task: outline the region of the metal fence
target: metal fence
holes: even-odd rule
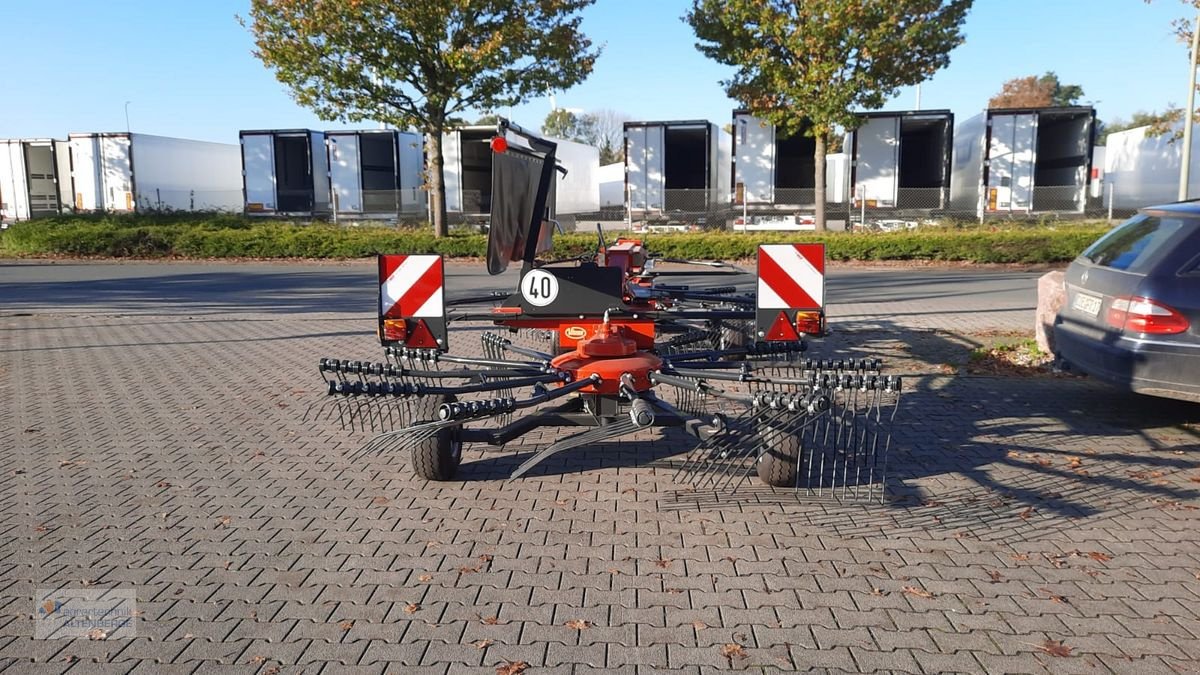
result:
[[[880,230],[911,229],[938,222],[953,221],[984,222],[1010,220],[1085,220],[1126,218],[1143,206],[1174,201],[1176,186],[1127,184],[1110,181],[1091,184],[1084,191],[1074,186],[1045,186],[1032,188],[1022,198],[1005,201],[970,196],[956,200],[948,188],[900,188],[883,195],[858,189],[854,195],[836,186],[828,188],[825,209],[829,230]],[[766,195],[749,195],[743,202],[736,194],[716,200],[708,190],[666,190],[662,202],[675,208],[632,209],[615,206],[590,213],[560,214],[559,219],[568,229],[595,230],[596,224],[642,231],[677,231],[726,230],[730,231],[811,230],[815,224],[815,190],[810,188],[772,190]]]

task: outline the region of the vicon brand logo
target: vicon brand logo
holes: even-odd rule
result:
[[[577,340],[586,337],[586,331],[583,327],[577,326],[569,326],[564,331],[564,335],[568,338]]]

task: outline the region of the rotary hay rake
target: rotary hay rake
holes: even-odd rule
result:
[[[516,479],[557,454],[653,427],[675,427],[693,439],[694,446],[679,463],[678,478],[698,491],[731,492],[757,478],[766,485],[843,499],[883,499],[892,426],[900,401],[901,379],[883,374],[879,360],[805,359],[806,338],[825,334],[823,244],[760,245],[753,290],[738,287],[748,273],[728,263],[667,259],[649,254],[640,240],[620,239],[609,245],[600,233],[595,251],[571,259],[544,261],[554,229],[546,208],[554,181],[556,145],[502,120],[493,139],[492,202],[487,261],[489,273],[501,274],[510,262],[523,262],[517,291],[446,299],[443,258],[435,255],[379,255],[379,334],[387,360],[375,363],[327,358],[317,364],[328,394],[305,415],[376,433],[352,457],[408,451],[416,474],[429,480],[453,480],[466,442],[503,446],[535,430],[551,427],[581,428],[524,458],[510,476]],[[450,353],[450,325],[496,326],[481,336],[481,357]]]

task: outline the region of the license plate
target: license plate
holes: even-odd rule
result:
[[[1102,298],[1084,293],[1076,293],[1073,300],[1072,305],[1073,309],[1094,317],[1098,315],[1102,304]]]

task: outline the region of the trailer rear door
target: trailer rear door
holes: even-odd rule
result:
[[[245,208],[247,212],[271,212],[276,211],[274,146],[272,134],[253,134],[242,136],[243,171],[245,195]]]
[[[424,211],[425,199],[425,192],[421,189],[423,184],[422,173],[424,169],[423,144],[423,138],[420,134],[408,133],[399,133],[398,148],[400,203],[399,209],[403,213],[420,213]]]
[[[737,180],[743,192],[743,197],[747,203],[770,203],[774,202],[775,172],[775,130],[774,125],[763,122],[753,116],[742,114],[737,116],[734,130],[737,135],[737,155],[736,162]]]
[[[101,152],[101,170],[105,211],[135,211],[131,150],[131,138],[126,135],[116,135],[114,136],[101,136],[99,140]]]
[[[52,144],[48,143],[24,143],[26,175],[28,179],[29,208],[31,217],[55,215],[59,214],[58,187],[54,154]]]
[[[25,184],[25,173],[23,143],[16,141],[0,142],[0,217],[9,221],[26,219],[30,216],[27,199],[28,193]]]
[[[856,200],[863,199],[869,207],[894,207],[896,203],[898,182],[900,118],[896,116],[869,118],[856,132],[855,182],[853,194]]]
[[[331,183],[334,199],[334,211],[340,213],[362,213],[362,191],[360,181],[360,167],[359,138],[357,134],[330,134],[328,138]]]
[[[664,127],[660,125],[651,125],[626,128],[628,154],[627,158],[630,208],[636,210],[661,210],[663,206],[665,176],[663,147],[664,143]]]
[[[1000,114],[992,116],[985,198],[987,211],[1027,211],[1032,208],[1037,128],[1037,117],[1033,114]]]

